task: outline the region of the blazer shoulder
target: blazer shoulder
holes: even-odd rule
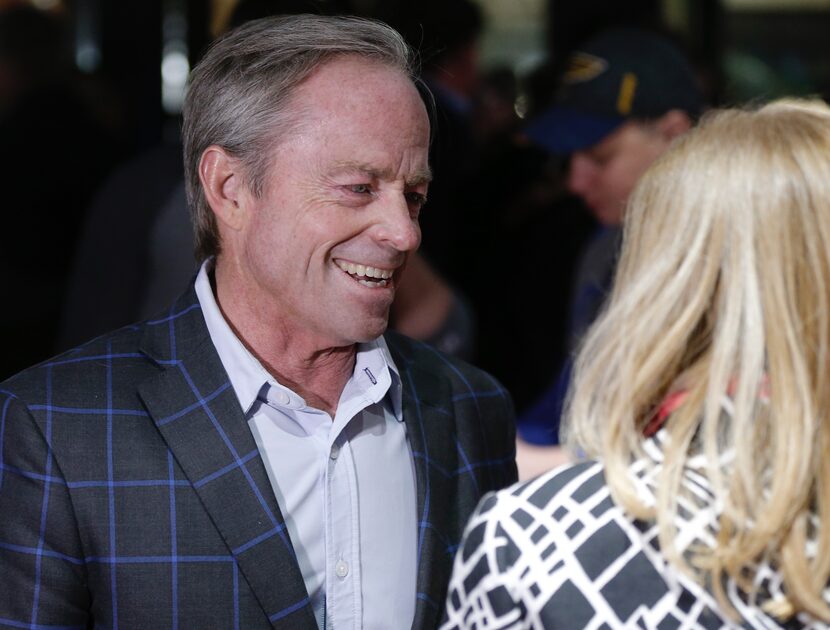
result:
[[[156,372],[201,345],[208,335],[195,289],[192,282],[180,297],[155,317],[104,334],[21,372],[0,383],[0,389],[23,399],[43,400],[47,389],[54,386],[65,392],[76,390],[82,393],[78,398],[83,398],[83,392],[99,392],[111,381],[117,389],[131,389],[146,375]],[[114,370],[118,376],[107,375]]]
[[[130,363],[147,364],[147,358],[139,349],[144,323],[127,326],[100,336],[76,347],[63,352],[13,375],[0,384],[0,392],[17,399],[26,404],[32,401],[40,403],[49,396],[49,391],[55,389],[63,390],[72,389],[83,392],[106,382],[106,378],[99,376],[115,363],[123,364]]]

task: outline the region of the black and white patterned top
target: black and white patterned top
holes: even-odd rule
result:
[[[442,630],[528,628],[563,629],[593,628],[698,629],[743,627],[755,629],[828,627],[803,615],[784,624],[763,610],[762,605],[782,599],[781,575],[766,564],[759,566],[753,594],[742,594],[731,581],[724,583],[728,597],[741,619],[731,619],[711,593],[690,577],[669,565],[659,550],[656,523],[633,520],[612,501],[601,462],[584,462],[560,467],[540,477],[484,497],[469,522],[455,561]],[[700,544],[712,545],[717,522],[713,496],[701,470],[705,460],[699,455],[691,457],[682,482],[689,495],[681,498],[676,543],[681,551]],[[663,430],[646,442],[647,459],[632,465],[639,495],[653,504],[662,455],[660,441],[666,438]],[[830,601],[830,590],[825,590],[825,599]]]

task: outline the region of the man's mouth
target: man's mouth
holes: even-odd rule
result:
[[[368,287],[377,288],[383,288],[388,286],[395,270],[393,269],[384,269],[356,263],[353,263],[341,260],[334,260],[336,265],[360,284]]]

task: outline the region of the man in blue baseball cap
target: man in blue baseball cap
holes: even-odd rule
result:
[[[677,137],[689,130],[703,109],[703,96],[691,66],[684,56],[670,41],[655,33],[636,28],[623,27],[602,31],[570,55],[558,85],[553,105],[531,120],[525,131],[530,140],[554,154],[569,157],[567,188],[582,200],[601,226],[583,254],[577,268],[570,310],[569,342],[574,349],[599,311],[611,286],[627,199],[640,177]],[[556,434],[550,425],[558,421],[569,378],[569,366],[565,366],[556,385],[518,421],[520,434],[528,443],[557,443]],[[521,442],[519,456],[520,476],[527,476],[536,470],[523,465]],[[542,468],[549,467],[549,453],[536,457]]]
[[[602,32],[570,55],[559,85],[554,105],[532,120],[526,131],[531,140],[555,154],[572,156],[568,184],[572,192],[581,197],[602,224],[609,226],[620,225],[627,196],[645,170],[667,147],[673,139],[690,128],[703,106],[702,95],[691,66],[677,48],[666,39],[654,33],[634,28],[618,28]]]

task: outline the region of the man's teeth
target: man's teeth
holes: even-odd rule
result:
[[[379,288],[386,287],[388,283],[387,279],[383,279],[371,281],[361,279],[357,279],[358,283],[368,287],[375,288]]]
[[[357,280],[363,284],[374,286],[386,286],[386,280],[392,277],[395,270],[374,268],[374,267],[351,263],[337,260],[336,263],[342,270],[354,276],[358,276]],[[360,277],[375,278],[382,282],[367,282],[360,279]]]

